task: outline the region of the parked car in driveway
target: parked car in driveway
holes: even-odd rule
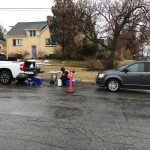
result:
[[[121,67],[118,69],[105,71],[103,72],[99,72],[96,79],[96,84],[101,87],[104,87],[109,91],[115,92],[120,90],[120,88],[137,89],[150,89],[150,61],[136,61]]]

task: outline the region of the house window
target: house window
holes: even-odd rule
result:
[[[30,37],[36,37],[36,30],[31,30],[29,31],[30,33]]]
[[[50,38],[46,38],[45,41],[45,46],[56,46],[56,42],[52,41]]]
[[[21,39],[13,39],[13,46],[22,46],[23,44],[23,40]]]

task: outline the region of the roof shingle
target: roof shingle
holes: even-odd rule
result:
[[[26,35],[26,29],[33,30],[40,30],[40,31],[46,27],[47,26],[47,22],[45,21],[41,22],[20,22],[15,25],[7,34],[8,35]]]

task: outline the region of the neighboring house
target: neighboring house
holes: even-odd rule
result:
[[[6,36],[7,46],[7,55],[11,54],[12,53],[20,53],[23,55],[28,54],[27,58],[35,58],[39,56],[37,55],[54,54],[56,49],[56,45],[52,44],[50,37],[49,29],[46,21],[44,22],[20,22],[15,25],[7,34]]]
[[[6,53],[6,42],[1,40],[0,41],[0,53]]]

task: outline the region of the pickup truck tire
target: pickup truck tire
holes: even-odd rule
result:
[[[0,83],[6,85],[10,84],[12,81],[13,80],[11,72],[7,70],[3,70],[5,71],[1,71],[0,74]]]

